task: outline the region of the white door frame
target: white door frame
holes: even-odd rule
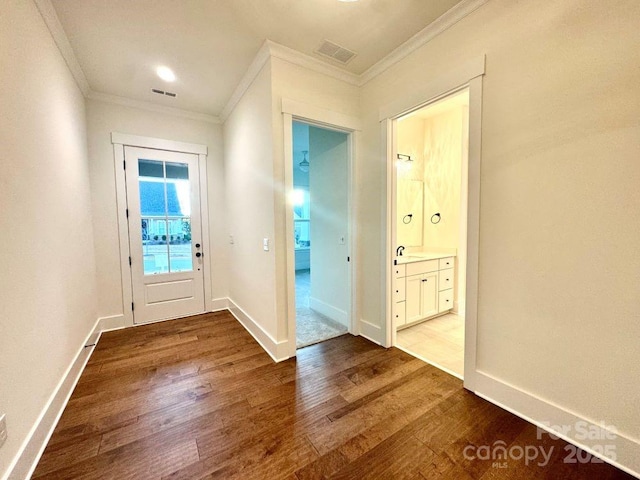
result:
[[[293,121],[299,121],[313,126],[341,132],[347,134],[348,150],[348,193],[347,197],[348,209],[348,255],[350,259],[348,270],[348,282],[350,293],[349,297],[348,332],[354,335],[359,335],[358,326],[357,283],[354,279],[358,260],[355,221],[356,202],[354,185],[356,156],[356,148],[359,132],[362,128],[359,119],[343,114],[288,99],[282,98],[282,109],[284,124],[284,148],[285,178],[284,183],[286,203],[285,211],[286,219],[287,327],[287,343],[289,347],[289,357],[296,356],[296,319],[295,296],[295,261],[293,197]]]
[[[207,146],[149,137],[112,132],[111,136],[114,152],[114,168],[116,183],[116,193],[118,228],[120,252],[120,263],[122,294],[122,307],[125,327],[134,326],[134,317],[132,308],[133,296],[131,271],[129,261],[131,255],[129,241],[129,231],[127,217],[127,209],[126,178],[124,166],[125,156],[125,146],[139,147],[198,155],[198,161],[202,234],[203,256],[205,308],[206,313],[213,310],[211,291],[211,274],[208,203],[207,174]]]
[[[403,116],[465,88],[469,88],[469,139],[468,172],[467,246],[465,309],[464,387],[474,392],[476,383],[476,363],[478,291],[479,224],[482,102],[482,82],[485,71],[485,55],[480,57],[438,77],[426,84],[425,88],[382,108],[379,114],[383,144],[384,160],[386,167],[386,226],[383,241],[385,252],[383,256],[385,263],[383,270],[385,274],[383,279],[385,320],[384,325],[384,346],[390,347],[396,344],[396,331],[393,324],[392,267],[395,254],[391,249],[396,243],[395,209],[396,201],[396,173],[393,153],[396,149],[396,120]]]

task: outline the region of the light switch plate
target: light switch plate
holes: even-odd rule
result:
[[[1,448],[7,439],[6,418],[6,414],[3,414],[0,418],[0,448]]]
[[[269,251],[269,240],[268,238],[264,238],[263,241],[263,250],[265,251]]]

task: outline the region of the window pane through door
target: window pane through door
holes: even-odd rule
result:
[[[149,275],[193,270],[191,242],[191,199],[189,177],[187,164],[140,159],[138,163],[139,175],[140,208],[141,212],[144,274]]]

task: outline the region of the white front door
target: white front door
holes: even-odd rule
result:
[[[203,313],[205,309],[204,294],[203,255],[201,227],[198,155],[143,148],[125,147],[127,199],[132,282],[134,323],[142,323]]]

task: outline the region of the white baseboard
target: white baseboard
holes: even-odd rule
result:
[[[342,325],[347,328],[349,327],[348,322],[348,316],[346,312],[318,299],[313,297],[309,297],[309,306],[310,308]]]
[[[274,339],[254,320],[231,299],[229,297],[228,301],[230,313],[235,317],[254,338],[271,357],[276,363],[290,358],[288,341],[284,341],[278,342]]]
[[[453,313],[462,317],[464,317],[465,313],[464,302],[454,301],[454,305],[452,311],[451,309],[451,313]]]
[[[121,329],[126,327],[125,321],[125,317],[122,313],[117,315],[115,315],[104,317],[100,317],[98,320],[98,328],[100,332],[104,332],[108,331]]]
[[[223,297],[225,298],[220,298],[212,299],[211,302],[212,307],[211,312],[216,312],[226,310],[230,309],[229,308],[229,302],[227,297]]]
[[[99,338],[101,332],[99,328],[100,321],[98,320],[80,348],[74,359],[66,370],[21,447],[8,469],[4,480],[23,480],[31,477],[58,422],[83,371]]]
[[[475,393],[479,396],[518,416],[544,430],[553,434],[635,477],[640,478],[640,442],[636,440],[612,431],[602,425],[586,419],[578,415],[495,378],[483,372],[475,371]],[[616,438],[610,439],[597,438],[593,439],[585,439],[583,433],[587,429],[591,432],[608,432]],[[616,459],[608,458],[602,454],[602,448],[606,445],[614,445]],[[560,433],[554,426],[569,427],[565,433]]]
[[[383,335],[382,327],[373,324],[363,319],[360,319],[359,331],[359,335],[376,344],[382,346],[384,343],[382,339]]]

